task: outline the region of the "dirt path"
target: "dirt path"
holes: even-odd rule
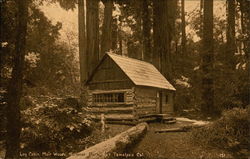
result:
[[[168,128],[172,128],[185,125],[185,124],[189,124],[186,122],[177,122],[176,124],[170,125],[155,123],[149,124],[149,130],[148,132],[139,144],[133,149],[133,153],[138,153],[143,154],[143,158],[148,159],[152,158],[163,159],[167,158],[174,159],[181,159],[179,158],[187,159],[220,158],[233,158],[229,153],[222,150],[214,149],[209,149],[197,146],[197,145],[192,144],[190,137],[190,132],[180,132],[158,133],[153,132],[158,129]]]

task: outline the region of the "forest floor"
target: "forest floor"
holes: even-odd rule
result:
[[[155,133],[155,130],[163,129],[168,128],[175,128],[190,124],[190,121],[185,121],[181,120],[174,124],[150,123],[148,131],[141,141],[130,150],[125,153],[131,153],[135,154],[139,153],[143,156],[137,159],[166,159],[168,158],[179,159],[183,158],[188,159],[201,159],[208,158],[206,159],[219,158],[233,158],[232,154],[224,150],[213,148],[209,148],[201,146],[196,145],[192,142],[191,137],[191,132],[177,132],[159,133]],[[80,145],[75,147],[75,150],[69,154],[79,152],[85,149],[98,143],[106,140],[130,128],[132,126],[122,125],[116,125],[112,125],[108,125],[108,128],[102,133],[100,128],[95,129],[91,135],[80,142],[89,143],[83,147]],[[4,151],[0,151],[0,157],[4,157],[3,154]]]
[[[149,129],[147,133],[140,143],[137,144],[133,150],[133,153],[138,153],[143,154],[143,158],[148,159],[154,158],[161,159],[165,159],[169,158],[174,159],[201,159],[208,158],[206,159],[223,158],[233,158],[232,154],[229,152],[215,148],[209,148],[201,146],[196,145],[192,142],[191,137],[191,132],[175,132],[159,133],[155,133],[155,129],[156,130],[167,128],[175,128],[189,124],[191,122],[183,121],[178,121],[177,123],[170,125],[158,123],[153,123],[149,124]]]

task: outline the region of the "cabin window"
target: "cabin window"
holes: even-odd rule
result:
[[[124,102],[124,93],[103,93],[99,94],[93,94],[93,101],[96,103],[107,103],[120,102]]]

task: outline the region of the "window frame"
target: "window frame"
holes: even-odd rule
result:
[[[92,94],[93,102],[93,103],[98,104],[103,104],[101,103],[108,104],[118,104],[125,103],[126,101],[126,92],[122,92],[122,91],[120,92],[102,92],[94,93]],[[119,98],[122,94],[123,98],[123,100],[119,102]]]

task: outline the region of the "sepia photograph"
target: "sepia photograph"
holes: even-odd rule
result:
[[[250,0],[0,0],[0,159],[250,159],[250,77],[249,73],[250,37]]]

